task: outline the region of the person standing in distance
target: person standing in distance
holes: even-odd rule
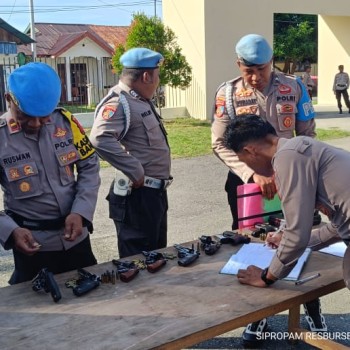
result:
[[[170,155],[170,150],[165,129],[162,120],[151,101],[159,84],[159,70],[164,58],[161,54],[146,48],[134,48],[127,51],[119,58],[123,68],[119,83],[110,90],[97,107],[95,113],[95,118],[90,137],[92,142],[101,158],[110,163],[117,171],[116,179],[112,184],[107,199],[109,203],[109,215],[114,221],[117,232],[119,256],[123,258],[128,256],[166,247],[167,243],[167,217],[168,203],[166,190],[172,180],[170,173],[171,162]]]
[[[237,62],[241,75],[220,85],[216,93],[213,111],[212,134],[212,148],[214,153],[229,169],[227,180],[225,186],[233,219],[232,230],[238,229],[237,196],[237,186],[247,183],[255,183],[259,185],[263,196],[271,200],[277,192],[273,176],[263,176],[257,173],[247,165],[239,160],[236,154],[232,149],[228,149],[224,143],[224,133],[231,120],[244,117],[250,114],[255,114],[272,125],[280,137],[291,138],[295,135],[304,135],[312,137],[316,135],[315,130],[314,111],[309,95],[301,80],[294,76],[272,71],[273,51],[266,39],[259,34],[249,34],[242,37],[236,45]],[[256,342],[258,333],[266,329],[267,325],[266,319],[249,324],[243,334],[243,340],[247,342]]]
[[[312,79],[310,74],[311,70],[311,66],[305,66],[305,71],[303,75],[302,76],[302,81],[304,84],[307,90],[311,100],[312,100],[312,92],[313,88],[315,85],[314,81]]]
[[[91,248],[89,234],[92,230],[92,220],[96,205],[100,182],[98,157],[80,124],[68,111],[56,107],[60,99],[61,85],[58,75],[51,67],[43,63],[36,62],[25,64],[11,73],[8,80],[8,90],[5,94],[9,109],[0,119],[0,136],[2,141],[0,149],[0,180],[4,193],[4,211],[0,211],[0,242],[5,249],[13,249],[15,269],[8,283],[13,284],[31,280],[44,266],[53,273],[60,273],[92,265],[97,263]]]
[[[342,114],[342,108],[341,97],[343,96],[344,101],[349,112],[350,114],[350,104],[348,92],[349,84],[349,77],[348,73],[344,72],[344,68],[343,64],[338,66],[339,73],[336,74],[334,80],[333,87],[333,91],[335,95],[337,101],[337,105],[339,110],[339,114]]]

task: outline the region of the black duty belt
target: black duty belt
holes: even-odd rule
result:
[[[56,219],[44,220],[35,220],[26,218],[18,214],[17,214],[10,210],[6,210],[6,214],[12,218],[20,227],[27,228],[31,230],[55,230],[63,228],[65,224],[65,217],[61,217]]]

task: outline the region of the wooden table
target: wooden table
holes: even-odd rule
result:
[[[303,276],[319,272],[322,276],[297,287],[293,282],[280,281],[271,287],[262,289],[239,284],[235,276],[219,274],[220,270],[238,247],[224,244],[214,256],[208,256],[203,253],[195,263],[188,267],[179,267],[176,260],[169,260],[163,269],[153,274],[142,270],[135,279],[128,283],[104,284],[82,297],[75,297],[71,290],[64,286],[65,280],[76,276],[76,271],[54,276],[62,292],[62,298],[58,303],[54,303],[49,293],[32,291],[30,282],[4,288],[0,288],[0,319],[1,349],[117,349],[139,350],[152,349],[181,349],[235,329],[262,318],[274,315],[285,310],[290,310],[289,330],[296,330],[299,324],[300,304],[342,289],[345,285],[342,278],[342,259],[328,254],[313,252],[303,272]],[[114,269],[114,265],[110,262],[87,268],[89,272],[101,274],[108,270]],[[164,250],[168,252],[175,252],[173,247]]]

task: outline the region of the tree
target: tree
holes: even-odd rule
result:
[[[294,73],[296,67],[298,63],[309,61],[309,63],[317,61],[317,15],[283,14],[276,14],[274,21],[274,53],[275,59],[284,60],[284,65],[283,72],[288,73]],[[292,68],[289,67],[292,63]]]
[[[133,14],[133,20],[126,41],[125,45],[119,45],[116,49],[115,53],[112,58],[112,64],[116,72],[120,75],[122,68],[119,59],[124,52],[134,47],[145,47],[161,53],[165,59],[163,65],[160,70],[160,85],[157,89],[156,96],[156,102],[159,107],[161,106],[162,90],[162,86],[167,85],[177,88],[184,89],[190,86],[192,78],[191,74],[192,70],[185,58],[180,47],[176,42],[176,37],[173,31],[169,28],[164,26],[160,19],[156,17],[148,17],[142,13]]]

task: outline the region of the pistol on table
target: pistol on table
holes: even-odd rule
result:
[[[199,241],[197,245],[197,250],[194,249],[194,245],[193,243],[191,248],[188,248],[181,245],[177,244],[174,245],[174,248],[176,248],[178,252],[178,265],[183,266],[187,266],[191,264],[196,260],[197,260],[200,254],[199,247]]]
[[[223,232],[223,236],[220,240],[220,243],[224,244],[228,244],[229,243],[233,245],[238,245],[243,243],[245,244],[250,243],[251,239],[248,236],[240,234],[236,232],[228,231]]]
[[[121,261],[114,259],[113,258],[112,262],[117,268],[117,274],[119,279],[123,282],[129,282],[136,277],[136,276],[139,272],[139,269],[134,262],[126,261]]]
[[[98,287],[101,283],[101,279],[97,275],[93,274],[82,268],[81,268],[77,270],[79,275],[79,279],[72,279],[68,281],[65,283],[66,287],[71,288],[72,288],[74,295],[79,296],[81,296]]]
[[[37,276],[32,280],[32,289],[37,292],[43,289],[46,293],[50,292],[54,302],[58,302],[61,298],[61,293],[59,288],[55,280],[52,272],[48,271],[48,268],[44,268],[39,271],[39,272]]]
[[[221,243],[214,240],[213,240],[211,236],[202,235],[199,239],[201,243],[201,247],[207,255],[214,255],[221,246]]]
[[[156,272],[162,268],[166,264],[166,260],[163,255],[163,254],[158,252],[152,251],[151,252],[143,251],[142,253],[146,258],[145,262],[147,270],[148,271],[152,273]]]

